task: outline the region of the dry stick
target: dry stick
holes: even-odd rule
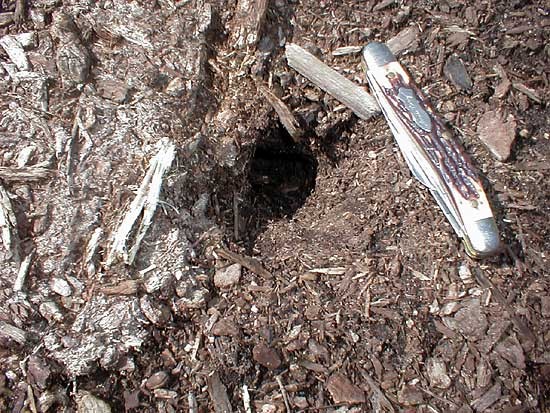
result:
[[[17,327],[0,320],[0,337],[7,338],[12,340],[22,345],[24,345],[27,341],[27,333],[23,330]]]
[[[27,384],[27,399],[29,403],[29,407],[32,413],[38,413],[38,409],[37,408],[33,390],[31,385],[29,384]]]
[[[5,13],[0,13],[0,27],[3,27],[11,24],[12,22],[13,24],[14,12],[7,12]]]
[[[15,281],[14,280],[13,291],[16,292],[20,291],[23,289],[25,281],[29,271],[31,263],[33,259],[35,254],[34,249],[25,257],[21,264]]]
[[[286,104],[282,101],[266,87],[264,85],[258,84],[258,89],[267,100],[274,109],[278,115],[281,122],[292,138],[295,142],[299,142],[301,136],[303,132],[300,128],[298,122]]]
[[[6,250],[13,255],[12,257],[16,263],[20,263],[20,253],[19,238],[17,228],[17,220],[8,193],[0,183],[0,228],[2,241]]]
[[[250,396],[248,389],[248,386],[245,384],[243,384],[242,389],[242,396],[245,413],[252,413],[251,403]]]
[[[380,113],[380,109],[374,97],[372,96],[363,89],[328,66],[311,54],[296,44],[288,44],[286,47],[286,56],[289,66],[290,66],[317,86],[331,95],[352,110],[356,115],[362,119],[368,119]]]
[[[0,178],[6,182],[21,182],[38,181],[48,177],[53,173],[53,170],[51,169],[39,166],[31,166],[29,167],[0,167]]]
[[[18,24],[22,23],[25,19],[25,0],[16,0],[14,15],[14,21]]]
[[[198,404],[195,396],[193,392],[191,391],[189,391],[188,395],[189,413],[198,413]]]
[[[227,259],[240,264],[244,267],[258,275],[259,275],[266,279],[272,278],[272,274],[266,269],[263,266],[257,259],[250,257],[243,256],[241,255],[223,248],[216,250],[216,253],[223,258]]]
[[[233,196],[233,204],[234,226],[234,236],[236,241],[240,240],[240,235],[239,230],[240,224],[239,203],[239,199],[238,194],[235,190]]]
[[[286,409],[287,413],[291,413],[291,409],[286,390],[284,386],[280,377],[281,376],[276,376],[275,378],[280,389],[282,394]]]

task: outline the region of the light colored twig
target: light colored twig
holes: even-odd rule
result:
[[[88,243],[86,247],[85,260],[85,264],[88,275],[94,275],[96,271],[96,267],[95,265],[94,258],[99,246],[99,242],[103,235],[103,231],[101,227],[97,227],[92,234]]]
[[[251,402],[250,395],[248,390],[248,386],[245,384],[243,384],[242,389],[242,396],[245,413],[252,413]]]
[[[18,273],[15,281],[13,287],[13,292],[17,292],[22,290],[27,276],[29,271],[30,266],[35,254],[32,250],[31,253],[26,256],[20,265]]]
[[[0,225],[2,241],[6,250],[12,254],[12,257],[16,263],[20,263],[19,244],[19,239],[17,229],[17,223],[14,211],[8,193],[0,183]]]
[[[27,338],[27,333],[23,330],[17,327],[5,322],[0,320],[0,337],[8,338],[22,345],[26,344]]]
[[[295,142],[299,142],[300,138],[302,135],[303,131],[301,130],[298,122],[286,104],[282,101],[264,85],[258,84],[258,89],[267,100],[276,112],[277,113],[282,124]]]
[[[288,395],[280,377],[281,376],[276,376],[275,378],[282,394],[282,395],[285,405],[287,413],[291,413],[292,410],[291,409],[290,404],[288,399]]]
[[[112,246],[107,259],[107,265],[111,265],[117,258],[122,258],[126,264],[132,264],[138,251],[142,241],[151,223],[159,201],[161,187],[164,175],[170,168],[175,155],[175,145],[168,141],[163,141],[159,150],[155,156],[151,161],[149,168],[139,188],[137,193],[121,223],[113,236]],[[140,224],[136,231],[136,236],[132,246],[128,249],[126,244],[140,216],[142,216]]]
[[[12,62],[16,65],[19,70],[24,71],[30,71],[30,64],[25,52],[22,46],[14,35],[6,35],[0,38],[0,44]]]
[[[188,395],[189,413],[198,413],[198,404],[195,396],[193,392],[191,391],[189,391]]]
[[[45,167],[34,165],[36,166],[22,167],[0,167],[0,178],[6,182],[19,182],[38,181],[46,178],[52,175],[53,170]]]
[[[325,91],[352,110],[356,115],[362,119],[368,119],[380,113],[380,109],[374,97],[368,93],[362,88],[340,74],[322,62],[314,56],[296,44],[287,44],[285,53],[289,66],[294,69],[309,80],[318,87]]]

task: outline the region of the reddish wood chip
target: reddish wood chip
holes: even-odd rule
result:
[[[263,343],[260,343],[253,348],[253,357],[256,362],[265,367],[271,370],[277,369],[281,365],[281,360],[276,350],[270,347]]]
[[[229,319],[221,319],[213,325],[211,332],[215,335],[220,336],[227,336],[238,337],[240,334],[240,330],[239,326]]]
[[[505,119],[503,113],[498,110],[493,111],[489,111],[483,114],[478,123],[477,130],[480,139],[487,147],[490,151],[498,160],[503,162],[507,160],[511,152],[511,147],[515,138],[516,122],[514,116],[510,114]]]
[[[326,386],[335,403],[341,403],[356,404],[366,402],[364,391],[355,385],[345,376],[339,373],[334,373],[328,380]]]

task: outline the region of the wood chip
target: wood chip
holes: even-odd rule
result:
[[[16,38],[15,36],[10,35],[6,35],[0,38],[0,44],[10,59],[16,66],[20,71],[30,71],[31,67],[23,47]]]
[[[536,339],[534,334],[526,324],[519,318],[502,293],[483,273],[481,269],[476,268],[474,272],[475,277],[480,286],[490,289],[491,292],[496,301],[505,308],[510,315],[513,322],[519,333],[519,337],[523,347],[526,351],[530,351],[536,343]]]
[[[388,46],[392,52],[396,57],[401,55],[407,53],[413,52],[417,50],[419,45],[419,37],[420,33],[418,28],[415,26],[411,26],[406,28],[400,32],[395,36],[386,42]]]
[[[379,11],[380,11],[393,5],[396,1],[394,0],[383,0],[378,2],[377,3],[373,9],[374,12]]]
[[[298,122],[286,104],[282,101],[266,87],[263,85],[258,85],[258,89],[267,100],[276,112],[277,113],[282,124],[295,142],[299,142],[303,132],[300,127]]]
[[[138,290],[142,280],[125,280],[120,282],[115,285],[108,285],[102,286],[100,290],[103,294],[110,295],[132,295],[136,294]]]
[[[239,0],[236,11],[236,16],[233,23],[236,24],[236,29],[232,34],[232,41],[237,48],[240,48],[246,45],[255,45],[259,41],[262,30],[262,26],[265,19],[268,4],[268,0]]]
[[[502,385],[498,382],[490,388],[485,394],[473,402],[472,405],[476,412],[483,412],[487,409],[498,400],[500,399],[501,395],[501,391]]]
[[[366,400],[364,391],[354,384],[344,375],[340,373],[336,373],[328,378],[326,385],[327,389],[335,403],[339,404],[340,403],[352,404],[365,403]]]
[[[503,113],[499,110],[485,112],[480,119],[477,126],[477,132],[480,139],[497,159],[502,162],[506,161],[509,157],[511,153],[511,147],[515,139],[516,123],[514,116],[510,113],[505,119]]]
[[[311,54],[296,44],[287,44],[285,53],[289,66],[305,77],[318,87],[325,91],[349,108],[361,119],[368,119],[381,112],[374,97],[372,96],[363,89],[328,66]]]
[[[524,353],[522,348],[518,340],[514,336],[509,336],[501,342],[495,347],[495,351],[512,365],[516,368],[523,370],[526,368],[526,361]]]
[[[364,47],[360,46],[343,46],[345,47],[340,47],[332,51],[332,55],[335,56],[355,55],[360,53]]]
[[[253,347],[253,357],[256,362],[270,370],[274,370],[278,368],[281,364],[281,360],[279,355],[277,351],[263,343],[260,343]]]
[[[22,345],[24,345],[27,341],[27,333],[23,330],[17,327],[5,322],[0,320],[0,338],[6,338],[14,341]]]
[[[230,403],[226,388],[220,379],[218,372],[213,372],[208,380],[208,390],[214,409],[215,413],[232,413],[232,407]]]

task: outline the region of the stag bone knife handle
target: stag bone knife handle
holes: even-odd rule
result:
[[[375,96],[405,159],[414,176],[428,187],[457,234],[462,238],[467,253],[474,258],[480,258],[496,254],[500,249],[500,237],[490,205],[479,178],[468,157],[455,137],[436,113],[428,100],[390,50],[384,43],[373,42],[365,46],[362,52],[363,60],[366,66],[366,75],[372,92]]]

